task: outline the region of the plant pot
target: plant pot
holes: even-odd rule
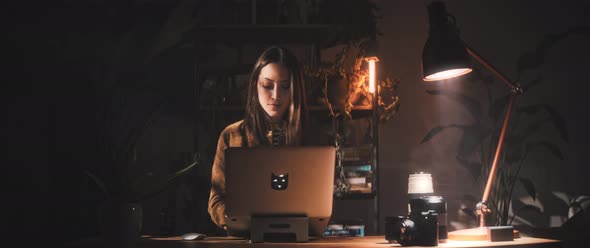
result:
[[[106,202],[99,207],[99,221],[101,233],[105,242],[106,242],[109,247],[134,247],[141,234],[143,213],[142,206],[136,203],[128,203]]]

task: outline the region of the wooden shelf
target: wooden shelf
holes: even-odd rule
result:
[[[242,45],[245,43],[268,44],[273,44],[280,43],[284,44],[317,43],[328,43],[334,41],[334,29],[327,25],[308,24],[310,25],[204,25],[191,30],[186,35],[188,40],[194,40],[200,43],[217,43],[221,41],[226,44]]]
[[[375,190],[370,193],[350,192],[352,193],[345,194],[339,197],[335,196],[334,198],[340,200],[359,200],[374,199],[376,195],[376,191]]]
[[[205,111],[242,111],[245,109],[245,105],[221,105],[217,106],[207,105],[202,105],[201,107],[200,105],[200,110]],[[373,109],[369,106],[356,106],[352,108],[351,114],[356,113],[360,114],[365,112],[369,112]],[[329,111],[328,107],[319,105],[314,105],[312,106],[308,106],[308,110],[311,111]],[[334,111],[338,111],[336,108]]]
[[[215,106],[209,105],[205,105],[198,108],[202,111],[213,111],[222,112],[226,111],[239,112],[243,112],[245,109],[245,105],[223,105]]]
[[[202,75],[213,76],[222,76],[233,75],[250,74],[252,69],[254,66],[254,64],[236,64],[238,65],[222,66],[208,66],[206,65],[201,68],[201,73]]]

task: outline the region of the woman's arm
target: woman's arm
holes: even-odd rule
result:
[[[227,139],[224,139],[224,133],[223,131],[219,138],[215,156],[212,168],[210,199],[209,197],[208,211],[210,215],[213,222],[220,227],[224,228],[225,224],[225,200],[224,202],[225,194],[225,166],[224,151],[227,146]]]

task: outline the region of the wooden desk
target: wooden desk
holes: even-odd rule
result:
[[[331,237],[304,243],[250,243],[246,240],[229,237],[210,237],[205,240],[193,241],[184,241],[177,237],[169,237],[163,238],[144,236],[136,247],[157,248],[188,247],[193,248],[206,247],[210,248],[221,247],[238,248],[243,247],[256,248],[260,247],[269,248],[279,247],[283,248],[296,247],[340,247],[344,248],[349,247],[358,247],[362,248],[369,247],[400,247],[400,244],[390,244],[381,236],[353,237]],[[533,247],[560,247],[561,241],[555,240],[526,237],[521,237],[513,241],[499,242],[475,241],[450,241],[446,243],[440,243],[438,247]]]

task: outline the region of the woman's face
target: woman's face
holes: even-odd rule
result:
[[[259,102],[263,109],[270,117],[273,122],[279,121],[282,119],[291,103],[290,88],[290,71],[283,65],[275,63],[270,63],[263,67],[258,78],[257,89]]]

